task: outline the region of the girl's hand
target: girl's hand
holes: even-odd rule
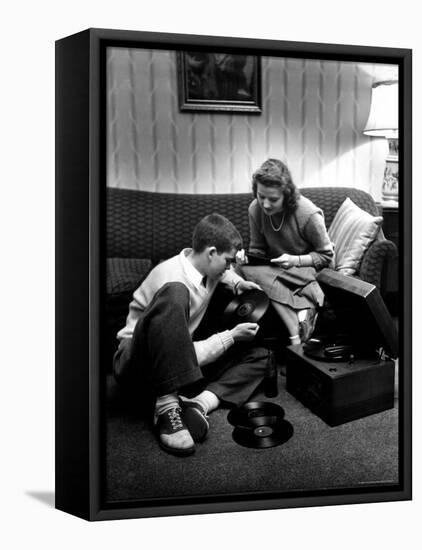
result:
[[[257,284],[251,281],[241,280],[236,283],[235,288],[235,292],[236,294],[240,294],[248,290],[256,289],[261,290],[263,289]]]
[[[287,254],[282,254],[282,255],[278,257],[271,260],[271,262],[277,264],[281,267],[285,269],[290,269],[290,268],[298,265],[298,257],[296,256],[291,255]]]
[[[241,265],[248,264],[248,259],[246,253],[244,249],[238,250],[235,256],[236,260],[236,264]]]

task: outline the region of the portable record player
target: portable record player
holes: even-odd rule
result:
[[[318,360],[305,355],[302,344],[290,346],[287,350],[286,388],[289,392],[328,424],[334,426],[394,407],[394,362],[390,360],[382,360],[377,357],[372,359],[358,359],[351,361],[328,361]]]
[[[327,269],[320,272],[317,279],[336,316],[336,324],[343,333],[341,338],[335,333],[328,338],[302,345],[288,346],[287,353],[286,388],[294,396],[331,426],[337,425],[394,407],[394,382],[395,366],[391,358],[397,356],[397,332],[392,319],[376,287],[363,281]]]

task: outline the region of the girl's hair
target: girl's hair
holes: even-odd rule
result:
[[[217,250],[218,254],[229,252],[234,248],[238,250],[242,249],[242,238],[235,226],[225,217],[217,213],[213,213],[203,218],[196,226],[193,233],[192,246],[193,250],[198,253],[202,252],[207,246],[215,246]]]
[[[289,169],[281,160],[270,158],[263,163],[254,173],[252,177],[252,187],[254,196],[257,197],[257,187],[258,183],[265,186],[280,188],[284,196],[284,200],[283,207],[289,212],[293,212],[297,206],[297,201],[300,195],[299,191],[293,182]]]

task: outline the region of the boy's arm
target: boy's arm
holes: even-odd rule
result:
[[[226,270],[222,277],[220,282],[225,285],[232,289],[233,293],[236,293],[236,287],[240,282],[244,280],[241,276],[237,274],[233,267],[231,265],[230,269]]]
[[[257,289],[262,290],[259,285],[251,281],[247,281],[237,274],[232,266],[230,269],[225,272],[221,280],[221,282],[231,288],[234,294],[237,295],[242,293],[247,290]]]
[[[215,361],[231,346],[236,342],[246,341],[250,341],[254,339],[260,326],[256,323],[247,322],[238,324],[233,329],[218,333],[213,335],[205,340],[194,342],[193,343],[196,354],[199,367]]]
[[[193,342],[194,348],[196,353],[198,364],[200,367],[215,361],[228,349],[234,344],[234,340],[230,330],[219,333],[217,333],[204,340]]]

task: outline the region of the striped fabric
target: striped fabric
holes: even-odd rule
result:
[[[335,256],[336,270],[348,275],[354,275],[358,270],[364,254],[367,249],[377,236],[383,220],[382,216],[373,216],[364,211],[360,208],[348,197],[339,208],[328,231],[328,235],[335,246]]]

